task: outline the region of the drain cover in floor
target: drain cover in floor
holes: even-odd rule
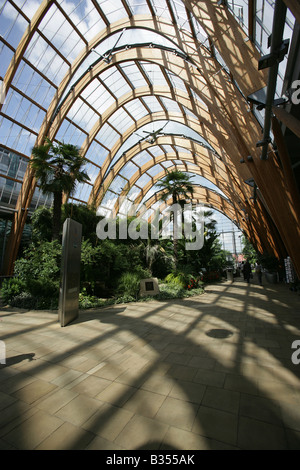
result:
[[[229,330],[225,329],[212,329],[207,332],[206,331],[206,335],[214,338],[218,338],[222,339],[227,338],[233,335],[233,332]]]

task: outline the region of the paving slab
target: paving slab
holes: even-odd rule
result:
[[[29,311],[6,307],[0,310],[0,340],[5,342],[7,355],[5,364],[0,365],[0,450],[39,449],[135,450],[140,449],[164,450],[279,449],[300,449],[300,415],[298,411],[300,396],[300,365],[292,361],[292,342],[300,339],[300,297],[283,284],[257,286],[254,281],[249,285],[238,279],[232,283],[224,282],[207,286],[204,294],[196,297],[160,302],[154,301],[113,306],[105,308],[80,311],[79,317],[65,328],[60,328],[55,311]]]

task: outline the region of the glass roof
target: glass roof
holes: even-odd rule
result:
[[[80,146],[87,162],[85,166],[91,181],[78,185],[72,197],[72,201],[88,203],[97,177],[101,173],[104,184],[114,168],[116,172],[112,181],[108,180],[101,204],[105,207],[112,208],[125,187],[132,183],[127,196],[133,200],[148,183],[153,184],[146,197],[155,192],[155,178],[169,167],[176,165],[188,171],[201,169],[199,159],[208,158],[212,169],[217,157],[228,165],[227,151],[222,144],[217,144],[215,134],[222,135],[222,130],[211,117],[210,100],[218,102],[217,92],[213,95],[198,66],[207,56],[207,63],[229,80],[230,70],[217,47],[213,44],[207,26],[185,7],[189,2],[178,0],[61,0],[49,2],[47,6],[36,0],[1,0],[0,5],[0,46],[1,82],[8,73],[21,40],[25,37],[28,25],[34,24],[33,33],[18,59],[0,114],[0,204],[14,209],[33,147],[42,135],[43,126],[53,129],[53,139]],[[267,39],[272,29],[274,2],[267,0],[257,0],[254,43],[261,53],[267,53]],[[248,35],[248,1],[242,0],[238,3],[228,0],[228,7]],[[230,197],[198,173],[195,183],[213,190],[225,198]],[[51,204],[51,200],[41,195],[37,186],[30,206],[32,210],[40,204]],[[290,39],[294,26],[294,17],[288,9],[284,36]],[[280,64],[277,93],[280,97],[287,58]],[[146,168],[139,178],[134,177],[141,167]],[[151,144],[151,134],[160,131]],[[170,160],[172,154],[177,155],[177,159]],[[202,83],[203,87],[196,87],[195,83]],[[208,126],[204,132],[203,121]],[[60,113],[65,113],[59,122]],[[154,28],[154,18],[158,26]]]

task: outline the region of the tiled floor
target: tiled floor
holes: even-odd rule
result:
[[[202,296],[177,301],[139,303],[116,306],[96,311],[81,312],[77,320],[65,328],[59,326],[56,312],[28,311],[5,308],[0,311],[0,338],[6,346],[6,365],[0,365],[0,449],[166,449],[185,450],[208,449],[300,449],[300,366],[292,362],[292,342],[300,338],[300,296],[283,285],[248,285],[240,280],[209,286]]]

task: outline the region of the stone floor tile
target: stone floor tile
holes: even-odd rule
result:
[[[160,394],[140,389],[135,392],[123,406],[124,409],[129,410],[135,414],[137,414],[151,418],[155,416],[165,399],[165,396]]]
[[[104,390],[110,385],[112,384],[112,381],[91,375],[88,375],[85,379],[76,384],[74,387],[70,388],[70,390],[75,392],[93,397],[94,397],[100,393]]]
[[[117,406],[123,406],[127,401],[136,391],[136,387],[131,387],[127,385],[116,382],[112,382],[111,384],[106,387],[103,391],[96,395],[96,398],[101,401],[107,402]]]
[[[66,328],[61,328],[57,321],[57,314],[34,311],[6,310],[1,319],[1,332],[7,339],[7,364],[0,366],[0,448],[43,448],[136,449],[190,449],[194,446],[201,449],[275,448],[300,449],[300,430],[298,408],[300,397],[300,367],[291,363],[291,339],[300,335],[299,298],[282,285],[258,287],[235,280],[234,284],[222,283],[208,286],[205,294],[196,298],[162,302],[136,303],[80,313],[78,319]],[[210,337],[207,333],[213,329],[229,329],[233,336],[224,339]],[[25,435],[35,429],[30,438]]]
[[[242,450],[280,450],[287,449],[287,441],[285,432],[283,427],[241,416],[239,422],[238,435],[238,439],[237,443],[239,448]]]
[[[50,414],[55,414],[58,410],[62,408],[72,400],[79,394],[76,392],[62,388],[58,388],[52,393],[44,398],[42,398],[35,403],[36,407],[43,410],[48,412]]]
[[[87,420],[82,426],[86,430],[98,435],[105,439],[109,441],[114,441],[126,425],[131,419],[133,417],[133,413],[129,410],[122,408],[116,407],[106,403],[103,403],[100,409]]]
[[[198,369],[198,370],[193,379],[193,381],[198,383],[219,387],[223,387],[225,379],[225,374],[224,372],[214,371],[215,370]]]
[[[12,396],[29,404],[33,403],[37,400],[51,392],[58,387],[51,383],[38,379],[34,381],[13,393]]]
[[[192,429],[198,409],[198,405],[196,404],[170,397],[166,397],[155,417],[155,419],[163,422],[177,427],[181,429],[192,430]]]
[[[55,430],[34,449],[37,450],[85,450],[86,448],[91,442],[94,439],[95,435],[85,430],[81,427],[74,426],[73,424],[66,422],[59,427]]]
[[[169,376],[164,376],[154,373],[149,376],[143,383],[140,388],[145,390],[152,391],[165,396],[169,394],[174,385],[174,380],[172,380]]]
[[[166,433],[168,429],[168,425],[146,417],[135,415],[124,428],[114,442],[119,445],[128,450],[152,449],[153,450],[159,449]]]
[[[160,448],[162,450],[171,450],[175,451],[179,449],[182,450],[210,450],[209,440],[202,436],[201,435],[172,426],[170,426],[164,438]]]
[[[169,394],[170,397],[179,399],[185,401],[194,403],[199,404],[202,402],[203,396],[206,389],[206,385],[178,380],[175,381],[172,389]]]
[[[227,390],[217,387],[207,386],[202,402],[203,405],[209,407],[233,413],[238,413],[240,404],[240,393],[235,391]]]
[[[95,436],[93,440],[91,442],[86,448],[86,450],[115,450],[113,451],[122,450],[126,450],[125,448],[99,436]]]
[[[238,420],[238,416],[235,414],[213,408],[200,405],[192,430],[194,433],[198,433],[206,437],[235,446],[237,442]]]
[[[3,437],[4,440],[19,450],[30,450],[34,449],[44,440],[64,423],[58,418],[43,411],[39,411],[11,431]]]
[[[242,393],[241,395],[239,412],[240,416],[242,416],[254,419],[281,426],[282,424],[282,418],[281,409],[279,405],[265,397],[260,396],[256,396]]]
[[[102,405],[101,402],[91,397],[87,397],[82,395],[78,395],[55,413],[55,415],[62,420],[67,421],[72,424],[79,426],[83,425],[93,414],[97,412]]]

